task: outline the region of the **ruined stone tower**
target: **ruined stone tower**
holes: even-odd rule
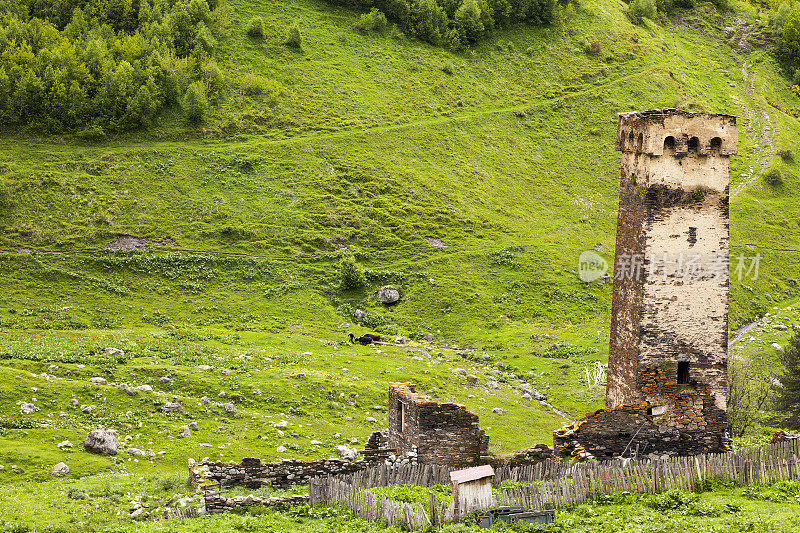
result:
[[[606,409],[590,414],[587,419],[556,432],[556,443],[570,453],[579,448],[596,456],[630,455],[633,450],[686,454],[720,451],[727,447],[726,391],[729,233],[728,222],[729,158],[737,152],[736,120],[734,116],[690,113],[674,109],[620,114],[615,146],[622,154],[620,194],[616,244]]]

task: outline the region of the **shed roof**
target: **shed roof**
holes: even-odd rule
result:
[[[494,471],[491,465],[483,465],[481,466],[473,467],[450,472],[450,478],[453,483],[459,484],[494,476]]]

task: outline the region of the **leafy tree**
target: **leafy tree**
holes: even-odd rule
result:
[[[183,98],[182,106],[189,121],[196,123],[202,122],[209,108],[209,102],[207,98],[203,84],[199,80],[190,84]]]
[[[790,424],[796,427],[800,426],[800,333],[796,333],[789,339],[789,345],[778,355],[783,366],[783,372],[779,380],[782,386],[778,387],[777,392],[776,408],[779,412],[786,413]]]
[[[776,44],[776,53],[779,59],[789,68],[800,68],[800,10],[794,10],[790,16],[788,16]]]
[[[481,4],[476,0],[465,0],[455,13],[454,17],[455,25],[467,41],[472,42],[476,41],[487,29],[483,21],[483,10]]]

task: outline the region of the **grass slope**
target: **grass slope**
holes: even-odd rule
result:
[[[300,457],[329,456],[336,446],[380,427],[387,382],[412,380],[437,399],[459,401],[480,414],[495,453],[506,453],[549,438],[565,420],[537,403],[523,402],[514,388],[523,379],[534,383],[556,407],[575,417],[602,405],[602,390],[586,385],[583,366],[607,359],[610,285],[581,283],[576,276],[577,256],[589,248],[613,259],[619,157],[612,144],[617,112],[672,106],[740,115],[740,154],[732,161],[731,252],[762,255],[758,279],[731,279],[731,328],[796,298],[800,242],[796,163],[776,157],[776,150],[790,148],[800,126],[786,111],[798,102],[771,58],[761,50],[744,56],[720,40],[723,21],[703,6],[677,26],[631,26],[616,0],[588,0],[566,10],[557,24],[543,28],[515,25],[462,54],[434,48],[390,31],[385,35],[360,35],[351,29],[359,14],[315,0],[229,1],[223,7],[219,57],[231,73],[229,97],[200,131],[167,117],[153,130],[116,137],[102,145],[85,145],[72,138],[43,138],[6,132],[0,139],[0,162],[6,203],[0,216],[0,414],[0,482],[14,488],[25,479],[47,479],[51,465],[65,459],[74,478],[110,472],[146,477],[184,471],[186,458],[279,457],[278,444]],[[136,446],[166,452],[155,461],[90,456],[79,448],[86,431],[99,425],[116,425]],[[434,336],[435,342],[375,350],[341,343],[348,331]],[[342,253],[353,253],[367,272],[366,288],[340,291],[337,270]],[[102,250],[121,233],[149,239],[154,250],[124,253]],[[155,392],[128,396],[114,387],[88,384],[94,374],[117,383],[150,384]],[[387,282],[400,287],[404,298],[391,309],[377,303],[372,293]],[[245,95],[244,76],[251,71],[271,79],[264,95]],[[254,14],[267,20],[267,38],[254,42],[241,29]],[[298,20],[304,40],[300,51],[281,45],[286,28]],[[491,369],[517,374],[496,392],[483,389]],[[185,416],[164,416],[156,408],[174,397],[188,408]],[[233,416],[224,413],[219,392],[243,397]],[[479,376],[480,387],[469,387],[451,371],[463,367]],[[781,168],[783,186],[766,185],[759,171]],[[194,419],[201,429],[189,439],[176,439],[178,428]],[[37,399],[38,412],[22,416],[17,402]],[[69,406],[72,396],[97,409],[87,414]],[[279,435],[272,424],[285,418],[293,431]],[[109,346],[126,350],[118,361],[103,354]],[[361,327],[351,321],[356,307],[368,313]],[[77,447],[61,452],[54,445],[68,437]],[[599,41],[601,53],[586,54],[586,41]],[[424,236],[441,237],[446,247],[428,246]],[[748,6],[740,4],[738,17],[754,18]],[[58,252],[25,255],[19,247]],[[306,381],[287,377],[305,371]]]

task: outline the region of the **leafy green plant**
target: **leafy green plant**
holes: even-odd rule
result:
[[[302,38],[299,26],[300,25],[294,24],[288,29],[288,32],[284,44],[292,48],[301,49],[302,45]]]
[[[210,106],[208,99],[206,95],[204,85],[200,82],[192,82],[186,92],[182,101],[182,106],[188,120],[194,123],[198,123],[203,120]]]
[[[342,258],[339,267],[339,285],[342,290],[353,290],[361,288],[366,285],[366,279],[364,271],[352,256],[347,255]]]
[[[358,31],[365,33],[373,32],[382,33],[386,30],[388,24],[385,14],[378,9],[373,7],[369,13],[362,14],[354,27]]]
[[[253,16],[248,22],[246,28],[246,33],[251,37],[255,39],[262,39],[265,34],[265,24],[263,18],[259,16]]]

